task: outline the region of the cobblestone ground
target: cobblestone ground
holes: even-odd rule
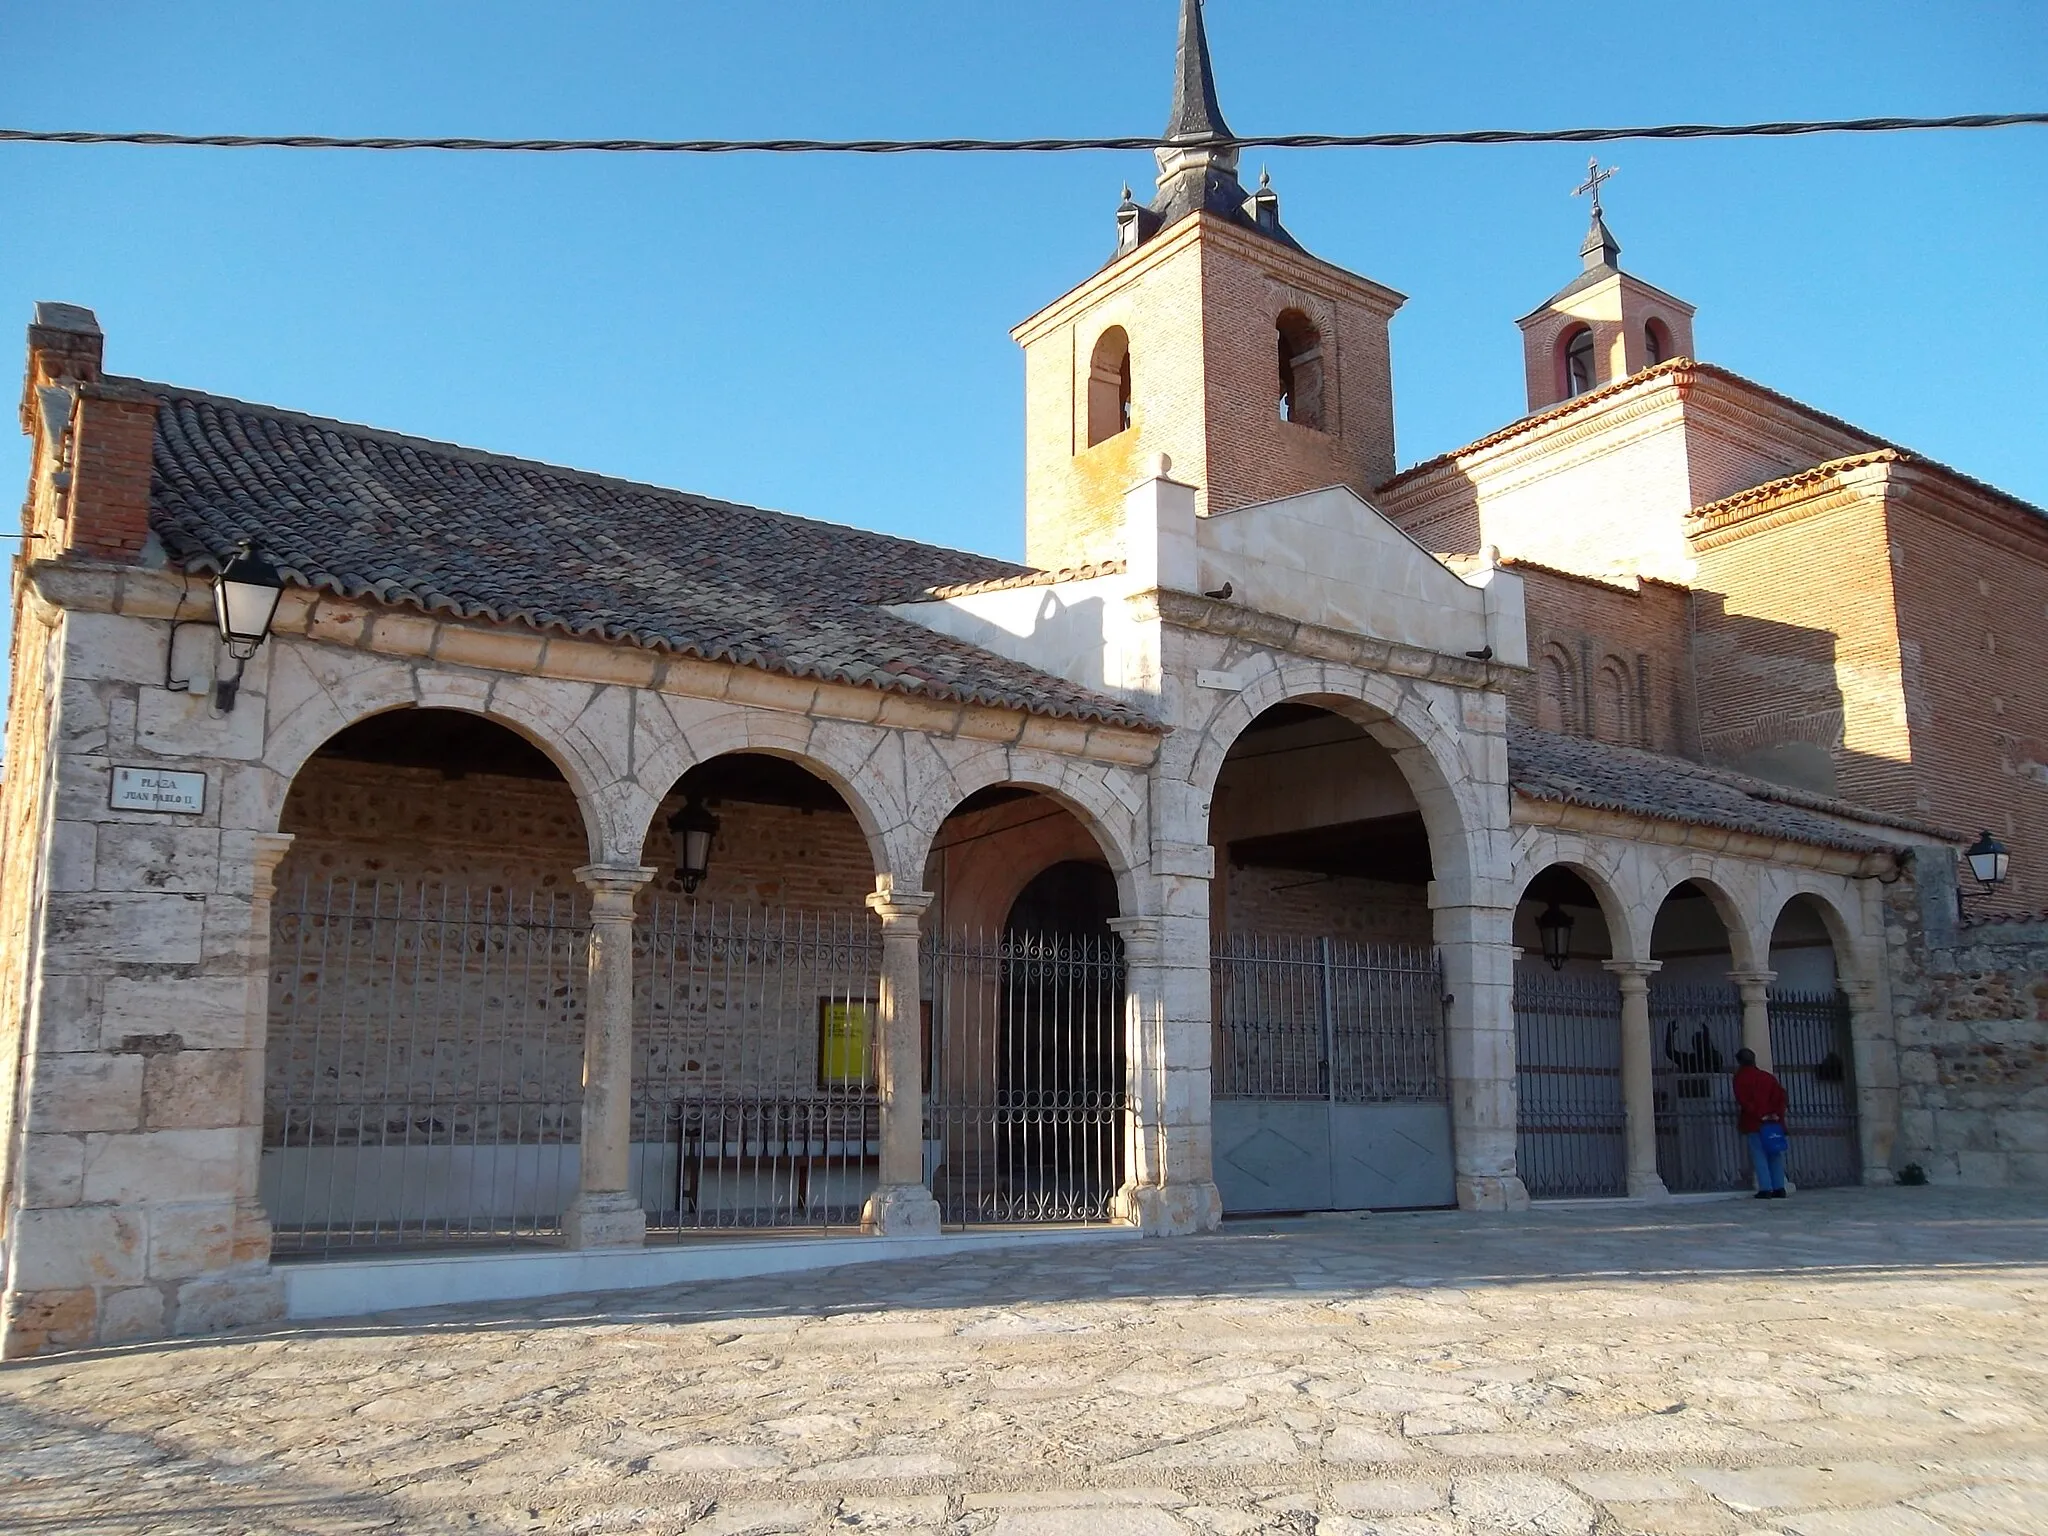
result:
[[[1223,1533],[1793,1533],[1797,1536],[2041,1536],[2048,1527],[2048,1197],[1921,1188],[1663,1206],[1555,1207],[1508,1219],[1445,1214],[1275,1222],[1198,1240],[1021,1250],[601,1299],[379,1318],[373,1322],[77,1355],[0,1370],[0,1528],[8,1532],[688,1531],[698,1536],[923,1528],[1004,1536]]]

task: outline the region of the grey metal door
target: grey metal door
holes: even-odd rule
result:
[[[1626,1123],[1620,1065],[1620,994],[1614,977],[1558,974],[1524,965],[1517,968],[1514,998],[1517,1054],[1517,1167],[1531,1195],[1540,1198],[1620,1196],[1626,1193]]]
[[[1787,1123],[1789,1142],[1786,1170],[1791,1183],[1805,1188],[1858,1184],[1861,1174],[1849,1007],[1840,992],[1804,993],[1771,992],[1769,1012],[1774,1071],[1785,1088],[1788,1100]]]
[[[1212,1111],[1216,1177],[1226,1212],[1428,1207],[1454,1203],[1449,1117],[1442,1079],[1442,983],[1435,954],[1419,948],[1289,936],[1233,935],[1219,946],[1214,963],[1217,1043]]]

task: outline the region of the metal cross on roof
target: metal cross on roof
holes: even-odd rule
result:
[[[1597,156],[1589,159],[1587,180],[1574,189],[1572,195],[1576,197],[1590,194],[1592,201],[1592,212],[1595,217],[1601,216],[1603,212],[1600,197],[1600,185],[1618,172],[1618,166],[1612,166],[1603,170],[1598,166]]]

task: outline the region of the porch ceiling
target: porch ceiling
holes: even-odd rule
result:
[[[1236,840],[1228,844],[1229,859],[1239,867],[1287,869],[1338,877],[1363,878],[1417,886],[1425,885],[1433,878],[1427,832],[1420,813],[1407,813],[1341,824]]]

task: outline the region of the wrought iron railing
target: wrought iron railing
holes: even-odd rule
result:
[[[1739,1131],[1739,1113],[1733,1091],[1733,1075],[1742,1038],[1742,1003],[1735,987],[1723,984],[1652,983],[1648,987],[1659,1173],[1671,1192],[1702,1192],[1741,1189],[1754,1182],[1751,1161]]]
[[[1343,1104],[1434,1102],[1443,1100],[1443,983],[1435,952],[1416,946],[1359,943],[1335,938],[1237,934],[1224,937],[1214,952],[1218,1048],[1214,1065],[1214,1096],[1242,1100],[1323,1100]]]
[[[261,1187],[280,1253],[552,1236],[577,1185],[587,923],[579,900],[569,893],[509,893],[500,887],[310,878],[280,892],[274,902]]]
[[[745,908],[662,898],[650,904],[635,928],[634,1175],[651,1230],[806,1228],[822,1231],[857,1227],[878,1171],[881,1125],[875,1082],[881,948],[879,925],[870,913]]]
[[[1555,973],[1525,962],[1517,967],[1514,996],[1517,1055],[1517,1167],[1531,1194],[1540,1198],[1620,1196],[1626,1193],[1626,1123],[1620,1061],[1620,994],[1613,976]]]
[[[1850,1010],[1840,991],[1802,992],[1786,990],[1769,993],[1769,1013],[1774,1073],[1786,1089],[1788,1142],[1786,1169],[1789,1180],[1802,1188],[1857,1184],[1861,1176]]]
[[[1094,1222],[1106,1220],[1122,1178],[1127,1105],[1124,1015],[1125,969],[1121,940],[1112,934],[1086,935],[952,932],[929,937],[923,951],[923,989],[929,1016],[925,1121],[927,1174],[947,1223]]]

